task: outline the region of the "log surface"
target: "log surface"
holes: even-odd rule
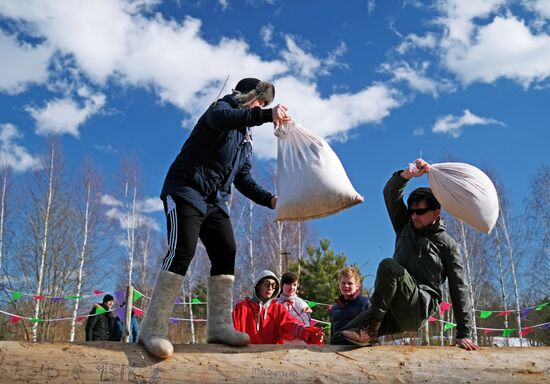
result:
[[[0,383],[97,383],[104,382],[127,383],[270,383],[511,383],[550,383],[550,348],[513,348],[483,348],[473,353],[454,347],[382,346],[366,348],[358,348],[343,346],[314,346],[258,345],[239,348],[208,344],[190,345],[176,345],[174,355],[166,360],[159,360],[151,357],[135,344],[104,342],[74,343],[34,343],[7,341],[0,341]]]

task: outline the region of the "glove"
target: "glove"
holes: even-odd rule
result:
[[[303,340],[308,344],[324,345],[324,333],[322,329],[313,326],[309,326],[304,328],[302,335],[302,340]]]

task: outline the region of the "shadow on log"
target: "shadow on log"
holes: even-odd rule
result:
[[[36,343],[0,341],[0,383],[95,383],[104,382],[127,383],[270,383],[477,383],[550,383],[550,348],[483,348],[475,353],[452,347],[381,346],[367,348],[358,348],[342,346],[311,346],[259,345],[236,348],[210,344],[188,345],[176,345],[174,355],[166,360],[158,360],[147,355],[138,345],[132,344],[105,342],[75,343]]]

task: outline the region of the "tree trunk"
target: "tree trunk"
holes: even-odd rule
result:
[[[174,355],[166,360],[155,359],[146,354],[139,345],[109,342],[69,343],[28,343],[0,341],[0,374],[4,382],[93,383],[105,382],[157,383],[174,382],[197,383],[333,383],[467,383],[471,382],[490,383],[550,383],[550,348],[484,348],[474,353],[454,347],[381,346],[369,348],[356,348],[344,346],[313,346],[259,345],[237,348],[214,344],[176,345]]]
[[[44,215],[43,234],[41,247],[40,264],[37,271],[38,277],[36,296],[40,296],[42,293],[42,286],[48,241],[49,219],[53,196],[53,178],[54,170],[55,148],[53,142],[50,146],[50,160],[48,184],[47,201]],[[32,341],[36,343],[38,335],[38,322],[34,322],[32,328]],[[40,312],[40,300],[36,300],[34,317],[38,319]]]
[[[90,213],[91,187],[91,182],[88,180],[86,187],[86,197],[85,210],[83,224],[83,234],[82,243],[79,261],[79,265],[77,283],[77,290],[76,292],[77,298],[75,301],[73,312],[73,317],[71,323],[71,328],[69,341],[74,342],[75,333],[76,325],[76,320],[80,302],[80,296],[81,292],[84,273],[84,267],[85,257],[87,252],[88,240],[88,236]]]

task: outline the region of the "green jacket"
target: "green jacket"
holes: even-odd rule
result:
[[[393,258],[406,269],[416,281],[426,310],[426,318],[437,309],[439,304],[442,300],[441,286],[448,277],[449,290],[453,306],[454,315],[457,323],[457,338],[471,338],[472,322],[468,287],[466,283],[462,258],[456,242],[447,234],[445,226],[441,219],[437,222],[417,232],[414,228],[403,199],[404,191],[408,181],[400,176],[401,171],[396,171],[384,187],[384,196],[386,205],[392,224],[397,235]]]

